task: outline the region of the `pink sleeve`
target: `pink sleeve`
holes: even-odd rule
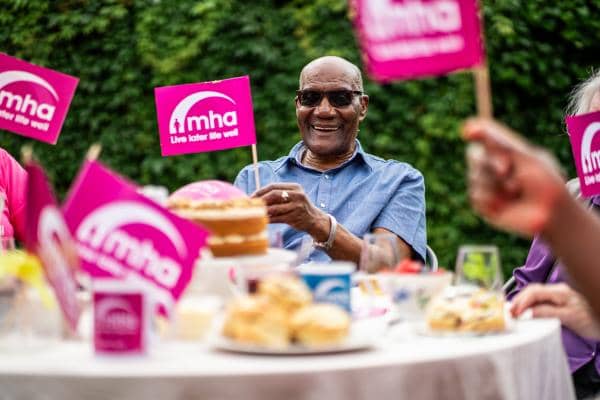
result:
[[[10,222],[14,229],[16,238],[23,241],[25,226],[25,215],[26,211],[25,207],[27,184],[27,173],[9,153],[0,148],[0,185],[6,189],[8,213]]]

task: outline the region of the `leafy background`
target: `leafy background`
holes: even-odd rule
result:
[[[140,184],[162,184],[172,190],[191,181],[214,178],[232,181],[241,168],[252,161],[248,149],[164,158],[160,156],[153,92],[155,86],[211,80],[250,74],[259,144],[259,159],[273,159],[285,153],[299,138],[295,122],[293,96],[301,67],[314,57],[329,54],[342,56],[360,65],[360,55],[348,17],[347,0],[256,0],[251,2],[236,0],[120,0],[93,1],[79,0],[0,0],[0,51],[81,78],[57,146],[34,143],[34,151],[46,166],[60,197],[64,196],[88,147],[95,141],[103,145],[102,161]],[[600,65],[600,18],[600,3],[586,0],[491,0],[482,2],[495,115],[535,142],[554,151],[570,177],[575,175],[562,120],[570,89]],[[445,77],[381,85],[366,80],[366,89],[371,99],[368,116],[361,129],[360,138],[369,153],[409,162],[424,173],[427,190],[428,239],[443,264],[452,268],[458,246],[467,243],[493,243],[500,247],[505,273],[523,262],[530,241],[491,229],[473,213],[466,199],[464,149],[458,130],[462,119],[474,113],[473,77],[465,72]],[[15,155],[28,139],[0,131],[0,145]]]

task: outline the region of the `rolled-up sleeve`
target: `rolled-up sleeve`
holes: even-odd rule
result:
[[[513,275],[516,281],[516,287],[507,296],[510,300],[526,286],[533,282],[542,283],[546,281],[556,260],[547,244],[537,235],[533,241],[526,260],[525,265],[514,270]]]
[[[426,227],[425,204],[425,188],[424,179],[421,173],[412,167],[395,191],[389,202],[383,209],[373,224],[373,228],[384,228],[394,233],[404,240],[415,252],[423,260],[425,260],[426,248]]]
[[[246,194],[250,194],[254,191],[253,189],[248,187],[248,178],[249,168],[245,166],[238,174],[234,182],[234,186],[235,186],[246,193]]]

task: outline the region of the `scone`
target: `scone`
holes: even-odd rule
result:
[[[286,312],[281,308],[269,302],[268,298],[261,296],[246,296],[234,300],[227,308],[225,322],[223,328],[223,335],[241,343],[251,344],[274,348],[286,348],[289,344],[289,337],[288,318]]]
[[[503,331],[505,328],[504,301],[501,295],[481,289],[480,290],[460,291],[450,291],[435,299],[431,303],[426,316],[428,327],[434,331],[462,332],[485,333]]]
[[[268,246],[267,226],[268,220],[266,206],[262,199],[252,199],[229,183],[217,181],[204,181],[190,184],[183,187],[172,194],[167,201],[166,206],[176,214],[199,224],[208,229],[212,234],[208,240],[208,244],[215,257],[221,257],[241,255],[262,254],[266,253]]]
[[[274,275],[261,280],[258,285],[258,294],[267,297],[271,303],[275,304],[284,309],[289,315],[301,308],[308,305],[312,302],[312,295],[310,290],[302,280],[294,276],[278,275]]]
[[[504,300],[497,294],[483,290],[474,293],[469,300],[469,306],[462,316],[460,329],[464,331],[485,333],[486,332],[497,332],[505,330]]]
[[[290,325],[292,336],[298,343],[311,347],[317,347],[331,345],[340,343],[348,336],[350,328],[350,317],[343,309],[336,305],[323,303],[310,305],[302,308],[293,314],[290,321]]]

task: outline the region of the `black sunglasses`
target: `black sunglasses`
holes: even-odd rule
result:
[[[315,107],[320,104],[324,96],[326,96],[330,104],[334,107],[344,107],[348,106],[352,103],[354,95],[361,95],[364,93],[360,91],[344,90],[339,90],[323,92],[312,90],[297,90],[297,97],[300,105],[308,107]]]

